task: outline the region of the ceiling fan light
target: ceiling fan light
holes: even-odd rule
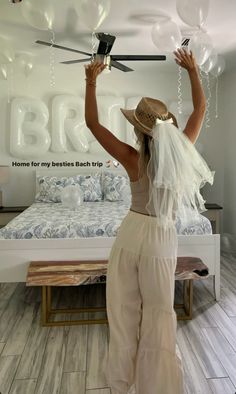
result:
[[[103,61],[103,62],[105,65],[106,66],[104,70],[103,69],[103,73],[107,74],[111,72],[111,58],[110,56],[106,56]]]
[[[104,74],[109,74],[111,72],[111,68],[110,68],[106,66],[104,70],[103,71]]]

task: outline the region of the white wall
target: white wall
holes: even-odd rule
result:
[[[229,72],[222,77],[221,86],[221,97],[220,104],[222,108],[223,114],[221,121],[220,133],[221,133],[224,143],[224,208],[223,212],[224,222],[223,230],[226,233],[236,234],[236,120],[236,70],[234,69]]]
[[[177,100],[177,79],[178,75],[176,67],[174,72],[163,73],[158,71],[158,67],[155,69],[147,66],[147,71],[137,71],[129,73],[124,73],[117,70],[113,69],[111,74],[98,77],[97,95],[107,95],[122,96],[126,98],[134,96],[149,96],[158,98],[168,103],[168,102]],[[84,98],[84,68],[81,66],[68,66],[56,65],[56,86],[51,89],[49,81],[49,68],[41,66],[35,66],[34,71],[27,80],[16,71],[12,83],[13,88],[10,92],[10,97],[21,97],[29,96],[43,100],[51,113],[51,102],[54,96],[60,94],[69,94],[78,95]],[[216,171],[215,183],[213,187],[204,186],[203,195],[209,202],[223,203],[223,174],[222,135],[218,122],[211,120],[211,128],[206,130],[203,128],[198,141],[203,147],[202,155],[210,165],[211,169]],[[17,205],[28,205],[32,203],[34,194],[34,169],[19,169],[11,168],[11,179],[9,184],[2,187],[4,192],[3,203],[6,206]],[[8,90],[6,81],[0,81],[0,164],[10,165],[13,159],[9,153],[9,120],[10,104],[7,103]],[[42,159],[42,161],[82,160],[97,160],[104,161],[110,158],[109,154],[105,156],[94,155],[74,152],[59,154],[48,152]],[[182,92],[184,100],[191,99],[190,85],[185,74],[182,83]],[[126,128],[125,120],[123,119],[123,127]]]

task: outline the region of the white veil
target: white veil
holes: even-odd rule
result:
[[[185,134],[177,129],[173,124],[172,118],[165,120],[157,119],[151,134],[152,136],[149,143],[150,157],[147,167],[147,173],[149,180],[149,199],[146,208],[150,215],[155,215],[164,226],[176,219],[177,213],[181,220],[188,220],[190,212],[192,217],[199,217],[199,213],[207,211],[204,205],[205,201],[200,193],[200,189],[208,182],[212,185],[213,183],[215,171],[211,171],[206,162],[198,152],[193,144]]]

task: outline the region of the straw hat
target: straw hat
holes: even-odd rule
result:
[[[143,97],[140,101],[135,109],[128,110],[121,108],[121,111],[129,122],[138,130],[148,135],[151,135],[151,132],[156,122],[157,117],[162,120],[166,120],[171,118],[173,119],[173,123],[177,128],[177,121],[174,115],[170,112],[168,110],[165,104],[159,100],[147,97]]]

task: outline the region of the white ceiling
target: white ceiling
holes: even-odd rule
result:
[[[112,50],[112,54],[157,54],[158,52],[152,41],[150,32],[153,23],[164,16],[168,16],[179,25],[183,36],[190,36],[194,30],[182,22],[177,13],[175,0],[111,0],[111,12],[99,30],[116,35],[116,40]],[[9,0],[0,0],[0,37],[8,38],[17,52],[28,52],[34,54],[38,63],[48,63],[48,48],[33,43],[37,39],[49,41],[51,37],[50,32],[38,30],[27,24],[21,14],[21,4],[10,4]],[[236,0],[211,0],[209,14],[205,25],[205,29],[212,39],[217,52],[225,57],[227,70],[236,67],[236,41],[235,36]],[[47,0],[54,4],[55,14],[54,30],[56,34],[56,43],[85,51],[91,52],[91,37],[89,31],[80,19],[75,11],[72,0]],[[175,66],[172,55],[168,55],[168,62],[127,62],[126,64],[136,69],[143,70],[153,67],[165,68],[170,69]],[[55,50],[57,62],[84,57],[60,50]],[[78,65],[66,65],[62,67],[78,67]]]

